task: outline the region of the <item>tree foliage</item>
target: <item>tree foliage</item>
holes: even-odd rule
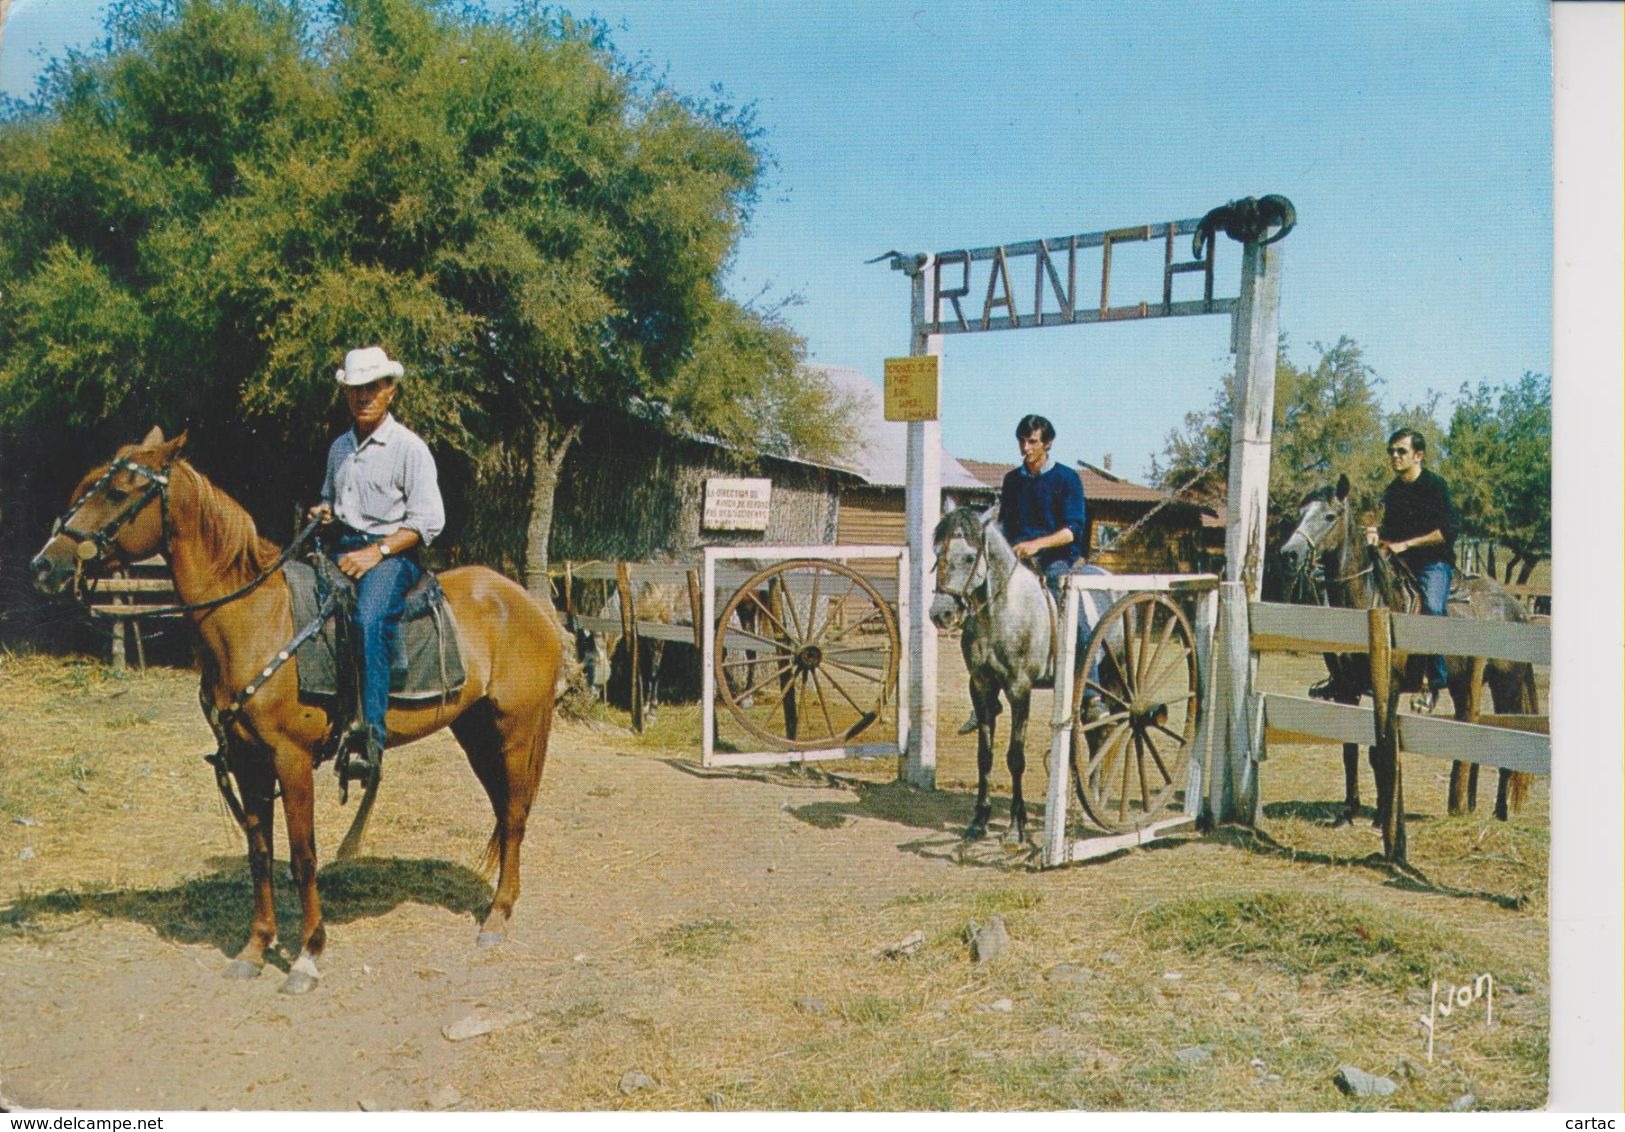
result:
[[[1551,555],[1551,385],[1549,377],[1528,372],[1513,385],[1463,386],[1446,427],[1439,423],[1441,394],[1429,391],[1417,403],[1403,403],[1384,413],[1376,395],[1381,382],[1365,363],[1359,345],[1346,336],[1332,346],[1315,345],[1318,356],[1307,368],[1292,364],[1283,344],[1277,359],[1270,487],[1271,545],[1279,544],[1295,524],[1300,502],[1306,493],[1348,473],[1357,512],[1364,521],[1378,520],[1381,494],[1392,474],[1383,452],[1387,436],[1401,427],[1419,430],[1428,440],[1428,465],[1444,476],[1462,516],[1464,535],[1496,542],[1513,553],[1505,571],[1509,581],[1515,565],[1523,582],[1537,563]],[[1186,488],[1184,497],[1213,506],[1226,503],[1234,376],[1222,383],[1209,410],[1186,415],[1183,429],[1169,433],[1163,453],[1152,461],[1157,482],[1166,490]]]
[[[749,216],[766,160],[751,108],[680,96],[617,55],[603,26],[523,3],[506,15],[438,0],[123,0],[111,9],[104,47],[56,62],[28,102],[7,106],[0,141],[0,427],[197,424],[226,453],[261,444],[313,460],[340,419],[331,373],[348,347],[382,342],[408,366],[402,413],[437,446],[478,453],[491,444],[513,446],[555,472],[582,420],[656,404],[671,422],[753,452],[762,445],[828,459],[846,440],[838,413],[809,412],[796,372],[803,344],[778,318],[727,298],[719,281]]]
[[[1296,366],[1287,356],[1284,340],[1278,349],[1275,382],[1270,488],[1271,542],[1279,541],[1295,522],[1300,502],[1309,491],[1349,474],[1358,500],[1374,501],[1387,479],[1382,454],[1384,416],[1376,396],[1380,381],[1367,366],[1357,343],[1345,336],[1331,346],[1315,343],[1316,359],[1308,366]],[[1210,409],[1186,415],[1183,429],[1168,433],[1162,455],[1153,459],[1153,476],[1166,491],[1187,487],[1184,497],[1215,507],[1226,504],[1235,376],[1232,372],[1220,386]]]
[[[1511,551],[1504,578],[1510,581],[1516,568],[1518,582],[1527,582],[1536,564],[1551,557],[1551,382],[1549,376],[1526,372],[1518,382],[1505,386],[1462,387],[1443,442],[1444,469],[1463,517],[1464,530],[1470,535],[1490,540]]]

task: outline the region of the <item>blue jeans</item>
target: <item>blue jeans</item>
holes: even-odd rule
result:
[[[361,664],[361,702],[363,719],[381,749],[387,744],[386,716],[388,708],[392,661],[399,623],[404,613],[406,591],[421,577],[421,566],[410,556],[392,556],[382,560],[358,580],[354,625]],[[379,540],[347,535],[340,538],[335,557]]]
[[[1433,561],[1415,571],[1420,588],[1424,613],[1432,615],[1446,615],[1448,598],[1453,570],[1451,564],[1445,561]],[[1435,655],[1427,658],[1424,669],[1430,688],[1444,689],[1448,682],[1447,659],[1442,655]]]
[[[1072,573],[1101,574],[1106,572],[1095,567],[1081,566],[1077,563],[1069,563],[1063,560],[1057,560],[1044,567],[1045,581],[1056,600],[1058,618],[1064,617],[1065,589],[1065,578]],[[1080,601],[1079,618],[1077,629],[1076,647],[1080,650],[1086,645],[1093,626],[1091,618],[1091,607],[1087,601]],[[1091,669],[1089,679],[1099,685],[1100,679],[1098,661]]]

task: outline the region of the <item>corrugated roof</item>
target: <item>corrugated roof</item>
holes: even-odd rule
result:
[[[804,368],[821,374],[840,392],[859,399],[866,407],[859,420],[861,449],[853,455],[853,468],[873,485],[903,487],[906,483],[907,423],[884,420],[883,398],[879,385],[859,370],[850,367],[808,363]],[[943,488],[980,488],[987,486],[945,450],[940,449],[941,484]]]

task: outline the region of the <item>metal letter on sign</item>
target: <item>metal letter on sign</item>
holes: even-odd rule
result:
[[[884,363],[884,418],[889,421],[934,421],[939,419],[940,398],[939,357],[935,355],[920,355],[911,357],[887,358]]]

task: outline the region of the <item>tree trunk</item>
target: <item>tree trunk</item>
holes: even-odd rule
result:
[[[551,600],[548,574],[549,546],[554,517],[555,495],[562,463],[570,447],[580,434],[581,426],[577,424],[560,433],[555,425],[540,420],[534,429],[531,459],[531,492],[524,557],[524,583],[528,592],[539,598]]]
[[[1527,585],[1534,570],[1540,563],[1541,559],[1532,556],[1524,559],[1519,571],[1517,585]]]

